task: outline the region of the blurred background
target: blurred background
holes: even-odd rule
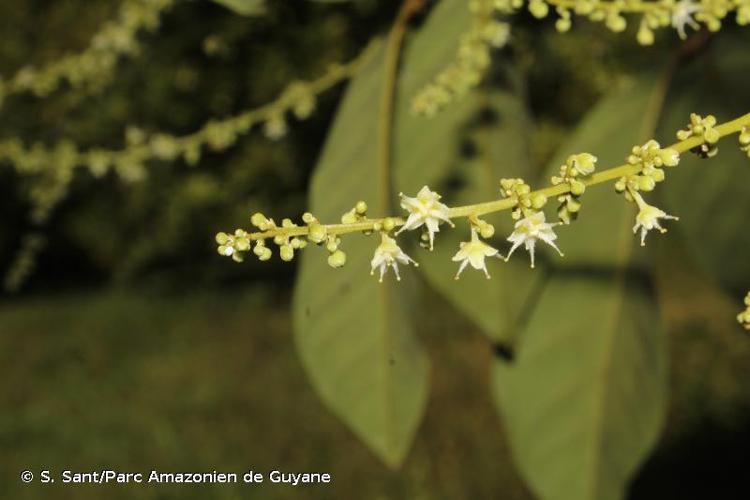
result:
[[[241,265],[217,256],[213,235],[219,230],[246,226],[249,214],[258,210],[277,219],[305,212],[309,180],[346,85],[320,95],[315,113],[305,121],[290,123],[288,134],[276,142],[254,131],[223,152],[206,152],[196,167],[182,162],[149,162],[147,179],[125,185],[114,175],[97,178],[78,170],[67,194],[42,226],[30,221],[29,180],[8,162],[0,163],[0,262],[7,273],[29,232],[43,235],[46,242],[20,291],[0,296],[0,496],[4,498],[194,498],[533,499],[513,463],[501,423],[488,395],[488,373],[497,349],[439,293],[427,289],[421,305],[431,311],[417,327],[432,360],[431,391],[424,421],[402,470],[390,471],[323,406],[308,382],[295,352],[289,311],[296,265],[250,259]],[[64,89],[43,99],[29,95],[9,96],[0,108],[0,138],[51,145],[66,137],[82,148],[122,148],[127,127],[186,135],[208,121],[271,102],[290,80],[316,78],[332,63],[349,60],[392,24],[400,2],[374,0],[350,3],[271,2],[262,16],[244,17],[209,1],[180,2],[165,14],[157,32],[140,36],[142,53],[117,65],[114,80],[94,95]],[[712,272],[712,257],[686,250],[684,227],[676,226],[658,243],[659,265],[649,265],[643,277],[656,293],[670,351],[670,401],[666,427],[657,447],[631,484],[629,499],[748,498],[744,475],[750,437],[750,341],[734,320],[750,277],[728,270],[729,278]],[[531,117],[531,157],[539,175],[576,126],[615,83],[672,63],[681,46],[672,32],[646,50],[635,43],[633,33],[618,35],[584,21],[566,35],[557,34],[551,21],[537,21],[521,13],[514,20],[513,45],[499,54],[517,65]],[[28,63],[40,65],[85,47],[100,25],[117,13],[117,0],[6,0],[0,4],[0,75],[11,76]],[[104,486],[25,485],[17,478],[21,470],[100,470],[312,471],[332,473],[334,486]],[[750,37],[731,22],[714,38],[701,34],[694,52],[686,56],[682,87],[693,88],[700,74],[715,95],[723,92],[704,70],[711,67],[726,80],[741,80]],[[725,120],[750,111],[747,90],[724,95]],[[410,25],[417,30],[425,16],[416,16]],[[720,156],[709,168],[722,169]],[[747,253],[737,244],[734,256]],[[728,63],[718,56],[736,54]]]

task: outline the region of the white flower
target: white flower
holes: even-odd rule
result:
[[[514,244],[513,245],[506,259],[506,262],[515,250],[523,243],[526,250],[530,251],[531,267],[534,268],[535,264],[535,245],[537,240],[541,240],[552,247],[562,256],[564,256],[554,242],[557,237],[552,228],[560,223],[547,223],[544,212],[537,212],[520,220],[515,224],[515,228],[511,236],[506,239]]]
[[[371,262],[371,275],[375,273],[375,269],[379,267],[380,271],[379,281],[382,282],[385,273],[388,267],[392,267],[397,278],[400,282],[400,277],[398,269],[398,263],[406,265],[412,262],[415,266],[419,265],[401,250],[394,239],[390,237],[386,234],[382,232],[381,243],[375,251],[374,256]]]
[[[498,250],[485,243],[479,239],[476,228],[472,227],[471,232],[471,242],[461,242],[459,250],[452,259],[455,263],[461,261],[457,274],[454,279],[459,279],[460,275],[469,262],[474,269],[483,270],[487,278],[491,278],[486,267],[485,257],[494,257],[503,258],[499,254]]]
[[[405,223],[396,234],[397,235],[405,230],[413,230],[425,224],[429,233],[430,245],[430,249],[433,250],[434,237],[434,233],[439,232],[438,226],[441,221],[453,225],[449,218],[449,209],[446,205],[439,202],[441,196],[437,193],[432,191],[425,185],[418,193],[416,197],[409,197],[401,193],[401,207],[410,213]]]
[[[675,4],[672,10],[671,23],[672,27],[676,29],[680,38],[684,40],[687,38],[685,28],[686,24],[695,30],[700,30],[700,25],[693,19],[692,15],[701,10],[701,6],[692,0],[681,0]]]
[[[648,231],[657,228],[662,234],[668,231],[659,224],[659,219],[666,219],[678,220],[680,218],[667,214],[662,210],[645,202],[638,192],[631,193],[639,208],[639,212],[636,217],[636,223],[632,229],[635,234],[640,227],[641,233],[641,246],[645,246],[645,239]]]

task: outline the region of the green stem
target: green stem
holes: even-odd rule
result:
[[[487,202],[449,208],[449,218],[457,218],[484,215],[514,208],[517,203],[512,199],[500,199]],[[624,164],[595,173],[583,181],[586,186],[591,186],[615,180],[621,177],[638,173],[643,168],[639,165]],[[338,224],[324,225],[329,235],[339,235],[356,232],[373,231],[376,223],[381,225],[387,217],[375,219],[368,219],[350,224]],[[277,235],[292,236],[305,236],[309,229],[305,226],[291,228],[278,228],[263,232],[252,233],[248,236],[253,240],[272,238]],[[716,131],[723,137],[740,132],[744,127],[750,127],[750,112],[738,118],[715,127]],[[703,137],[692,137],[666,147],[675,150],[679,153],[684,153],[704,143]],[[533,191],[530,195],[539,194],[551,198],[570,192],[569,184],[560,184]],[[397,227],[403,225],[405,221],[399,217],[390,217]]]

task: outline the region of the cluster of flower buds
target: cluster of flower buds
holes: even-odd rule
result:
[[[594,173],[596,166],[597,158],[589,153],[582,153],[567,157],[566,164],[561,166],[559,175],[551,177],[551,183],[554,185],[566,184],[569,188],[568,192],[558,197],[560,204],[557,213],[560,220],[565,224],[570,224],[571,221],[576,219],[581,208],[580,198],[586,190],[586,184],[582,181]]]
[[[506,45],[510,36],[510,25],[493,19],[495,8],[492,0],[471,0],[468,4],[472,18],[472,25],[469,31],[463,34],[460,39],[456,59],[450,64],[428,85],[415,96],[412,102],[412,111],[417,115],[432,116],[458,96],[463,95],[480,82],[490,65],[492,48],[500,48]]]
[[[647,192],[653,191],[657,183],[663,181],[665,177],[663,167],[673,167],[679,164],[680,156],[676,150],[669,148],[662,149],[657,141],[651,139],[642,146],[635,146],[626,160],[628,164],[638,167],[638,171],[633,174],[621,177],[615,184],[615,188],[618,193],[625,193],[625,197],[630,201],[634,201],[632,193],[640,191]]]
[[[718,148],[717,144],[721,136],[715,128],[717,121],[713,115],[708,115],[704,118],[697,114],[693,113],[690,116],[690,122],[686,129],[678,131],[676,135],[677,139],[682,141],[694,137],[702,138],[703,143],[690,150],[702,158],[710,158],[714,156],[718,153]]]
[[[303,222],[307,225],[307,239],[314,244],[325,247],[329,254],[327,261],[330,266],[334,268],[339,268],[344,266],[346,262],[346,255],[339,247],[341,243],[341,239],[337,236],[333,234],[328,234],[326,227],[312,214],[307,212],[302,215]],[[357,206],[361,206],[365,202],[358,202]],[[307,244],[302,244],[299,248],[304,248]],[[366,204],[362,213],[366,212]]]
[[[500,193],[502,197],[511,200],[513,203],[512,215],[513,219],[518,220],[531,213],[544,207],[547,202],[547,197],[540,193],[532,193],[531,188],[522,178],[505,178],[500,180]]]
[[[746,305],[746,309],[737,315],[737,320],[746,330],[750,331],[750,293],[748,293],[744,300],[744,304]]]

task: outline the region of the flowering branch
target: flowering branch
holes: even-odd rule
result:
[[[278,238],[310,237],[319,228],[326,236],[338,236],[350,233],[380,231],[387,227],[391,229],[402,226],[406,223],[406,219],[396,216],[391,216],[371,219],[366,217],[366,204],[360,201],[356,207],[342,217],[343,223],[321,225],[313,216],[314,224],[307,224],[302,226],[292,225],[289,219],[287,224],[277,227],[272,220],[256,213],[253,224],[261,230],[257,232],[245,232],[243,237],[252,242]],[[564,182],[534,191],[522,189],[524,199],[536,199],[542,206],[548,198],[578,193],[586,187],[639,175],[644,169],[643,162],[633,161],[582,177],[575,182]],[[659,151],[679,154],[693,150],[699,153],[710,144],[715,144],[720,138],[740,132],[740,144],[750,157],[750,113],[733,120],[708,129],[708,138],[704,137],[703,128],[696,127],[698,134],[689,131],[681,131],[682,140]],[[496,200],[469,205],[447,208],[446,217],[450,219],[475,217],[517,208],[519,204],[518,197],[511,196]],[[579,165],[585,162],[580,158],[573,161]],[[713,121],[707,116],[708,124]],[[255,224],[261,220],[266,223]]]
[[[653,1],[631,0],[528,0],[528,9],[537,19],[545,18],[553,8],[559,16],[555,25],[558,32],[568,32],[572,26],[571,13],[586,17],[591,21],[604,22],[607,28],[614,32],[623,32],[627,26],[625,15],[641,15],[637,39],[641,45],[650,45],[654,43],[654,29],[670,26],[676,30],[681,39],[687,38],[686,26],[698,31],[702,22],[710,31],[715,32],[721,29],[722,22],[730,13],[735,12],[737,23],[744,26],[750,24],[750,0],[659,0]],[[524,0],[499,0],[496,4],[504,13],[513,13],[523,7]]]
[[[355,232],[381,234],[381,243],[376,249],[371,264],[371,275],[379,268],[380,282],[388,268],[392,268],[397,279],[401,279],[397,265],[419,265],[399,247],[395,239],[401,232],[422,229],[421,245],[432,250],[434,238],[443,223],[455,227],[452,219],[467,218],[471,229],[470,241],[462,242],[452,260],[459,263],[456,280],[469,264],[490,278],[486,261],[488,257],[508,260],[515,250],[522,246],[529,252],[533,269],[536,244],[542,241],[564,256],[556,244],[555,226],[571,224],[581,209],[581,198],[587,187],[613,181],[615,190],[638,207],[633,233],[640,231],[640,243],[644,246],[647,233],[655,229],[662,233],[666,232],[660,221],[679,219],[644,201],[642,193],[653,191],[656,184],[665,180],[664,168],[678,166],[681,154],[690,151],[706,159],[718,153],[717,143],[724,136],[739,133],[739,147],[750,156],[750,113],[733,120],[717,126],[715,117],[692,114],[688,126],[676,134],[680,141],[663,149],[654,139],[632,149],[625,164],[595,173],[597,158],[588,153],[572,154],[551,181],[551,186],[534,191],[521,179],[500,179],[500,199],[466,206],[450,207],[441,202],[441,196],[425,186],[413,198],[400,193],[402,208],[408,212],[407,218],[393,216],[373,219],[367,217],[367,204],[362,200],[342,216],[340,224],[322,224],[312,213],[305,213],[302,218],[304,225],[300,226],[285,218],[280,226],[261,213],[254,213],[250,222],[261,231],[252,233],[239,228],[231,234],[221,232],[216,235],[219,254],[240,262],[250,250],[262,261],[269,260],[273,253],[266,243],[269,239],[280,247],[279,254],[282,260],[291,262],[296,252],[314,243],[325,247],[329,253],[328,264],[336,269],[346,264],[346,254],[340,249],[342,235]],[[515,222],[514,232],[506,239],[513,245],[506,257],[482,240],[494,236],[494,226],[481,218],[485,215],[509,209]],[[548,223],[543,209],[550,197],[557,197],[559,222]],[[747,323],[750,313],[746,311],[738,317],[741,323]]]
[[[287,127],[285,115],[290,112],[299,119],[305,119],[314,111],[316,96],[354,75],[374,46],[370,45],[353,60],[342,64],[332,64],[325,74],[312,81],[298,81],[290,83],[275,101],[223,120],[210,120],[196,132],[182,136],[175,136],[160,132],[149,135],[137,128],[128,128],[126,136],[127,147],[119,150],[95,149],[80,152],[72,141],[64,140],[50,148],[37,144],[30,148],[25,147],[19,139],[11,139],[0,142],[0,162],[6,161],[12,164],[21,175],[32,175],[43,174],[54,180],[55,189],[45,189],[32,194],[34,204],[38,209],[39,215],[34,219],[44,219],[49,206],[54,204],[64,192],[75,168],[86,167],[94,177],[101,177],[113,170],[125,181],[140,181],[145,175],[145,163],[151,160],[173,161],[182,158],[190,165],[196,165],[200,159],[202,149],[206,147],[215,151],[225,150],[234,144],[239,136],[248,133],[254,125],[263,124],[266,135],[274,139],[284,135]],[[49,199],[51,194],[55,194],[54,199]]]

